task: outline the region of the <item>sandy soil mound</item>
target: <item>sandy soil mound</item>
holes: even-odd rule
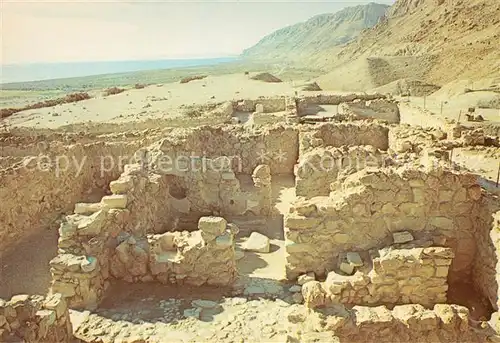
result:
[[[283,81],[269,73],[265,72],[266,73],[260,73],[251,77],[252,80],[257,80],[270,83],[279,83]]]

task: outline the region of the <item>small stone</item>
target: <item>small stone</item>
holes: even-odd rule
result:
[[[183,311],[183,313],[184,317],[188,318],[189,317],[193,317],[198,319],[200,317],[201,309],[199,308],[193,308],[191,309],[187,309]]]
[[[354,272],[354,266],[348,263],[344,262],[343,261],[340,265],[340,270],[346,274],[348,275],[352,275]]]
[[[294,285],[290,287],[289,290],[290,292],[294,293],[301,292],[302,286],[300,285]]]
[[[257,252],[264,253],[269,253],[270,249],[270,242],[269,238],[257,232],[252,232],[250,236],[246,242],[244,243],[243,248],[244,250]]]
[[[346,255],[347,261],[349,264],[355,267],[358,267],[363,266],[363,262],[361,256],[356,252],[348,252]]]
[[[206,309],[212,309],[217,307],[220,305],[216,302],[207,300],[198,299],[193,301],[192,302],[192,306],[193,306]]]
[[[406,231],[400,231],[402,232],[397,232],[393,233],[393,240],[395,244],[400,244],[409,242],[414,240],[414,238],[412,234],[410,232]]]
[[[302,304],[304,300],[304,299],[301,293],[294,293],[292,296],[293,301],[297,304]]]
[[[298,281],[297,283],[302,286],[303,285],[309,282],[317,280],[315,278],[315,277],[314,273],[311,272],[306,274],[301,275],[298,277]]]
[[[82,261],[80,265],[83,272],[91,272],[95,270],[97,266],[97,260],[95,257],[91,256],[90,256],[86,258],[86,259]]]

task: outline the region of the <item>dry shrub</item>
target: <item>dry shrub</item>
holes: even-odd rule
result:
[[[34,104],[27,105],[21,108],[8,108],[0,110],[0,118],[5,118],[14,114],[15,113],[27,110],[43,108],[47,107],[51,107],[62,104],[76,102],[89,99],[91,98],[88,93],[84,92],[76,93],[69,94],[62,98],[60,98],[38,102]]]
[[[260,73],[256,75],[251,77],[251,79],[271,83],[279,83],[283,81],[269,73],[265,72],[264,73]]]
[[[138,83],[134,85],[134,88],[137,89],[142,89],[146,87],[146,84],[142,84]]]
[[[204,75],[196,75],[194,76],[190,76],[182,78],[180,81],[181,84],[187,83],[191,81],[204,79],[205,78],[208,76]]]
[[[116,87],[112,87],[105,90],[104,93],[105,96],[114,95],[121,93],[125,91],[125,89]]]

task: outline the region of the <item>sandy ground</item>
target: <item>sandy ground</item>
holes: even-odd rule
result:
[[[294,95],[294,82],[268,83],[249,79],[249,77],[241,74],[230,74],[221,76],[210,76],[202,80],[196,80],[185,84],[171,83],[158,86],[154,85],[141,89],[131,89],[122,93],[105,97],[101,96],[80,102],[60,105],[54,107],[31,110],[20,112],[8,118],[9,125],[45,128],[56,128],[60,126],[91,121],[98,122],[120,123],[150,119],[161,119],[175,117],[183,112],[178,108],[183,105],[201,105],[209,102],[218,103],[235,99],[256,98],[260,96],[287,95]]]

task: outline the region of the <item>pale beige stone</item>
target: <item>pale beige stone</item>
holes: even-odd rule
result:
[[[105,196],[101,199],[101,203],[103,207],[111,209],[111,208],[118,209],[125,209],[127,205],[127,196],[123,194],[115,194],[113,195]]]

